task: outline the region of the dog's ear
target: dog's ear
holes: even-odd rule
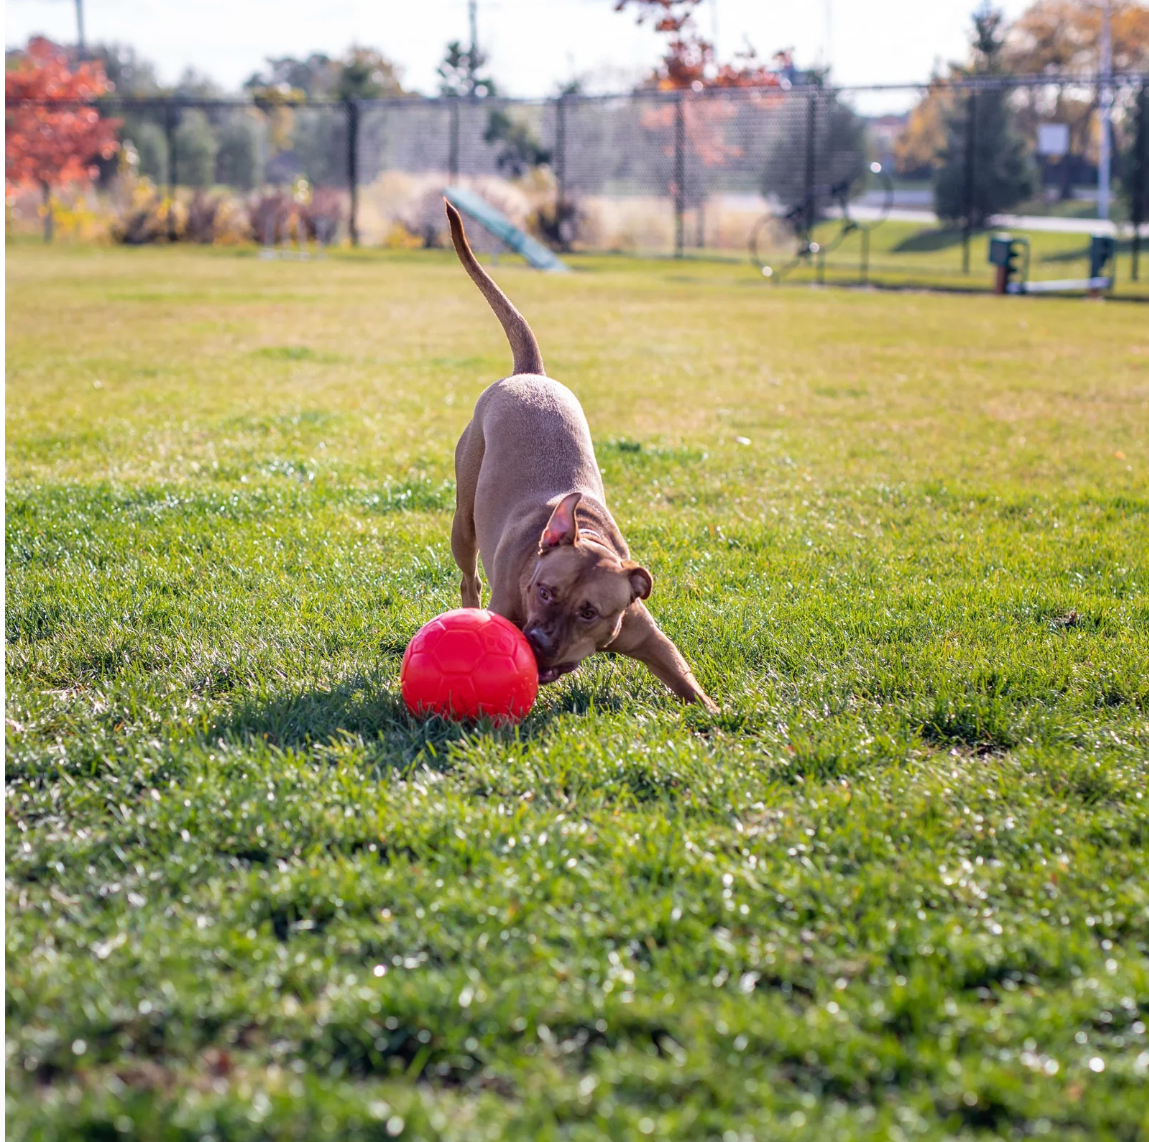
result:
[[[581,499],[582,492],[573,492],[564,497],[555,507],[540,540],[540,551],[565,545],[577,544],[579,536],[575,510]]]
[[[636,599],[646,599],[650,596],[653,585],[652,575],[647,569],[631,561],[625,561],[622,566],[628,577],[632,592],[632,602]]]

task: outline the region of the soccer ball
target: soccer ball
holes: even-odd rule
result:
[[[417,715],[435,714],[454,719],[488,717],[501,722],[517,722],[531,709],[538,690],[538,673],[534,654],[520,630],[502,616],[485,610],[471,608],[446,611],[423,626],[412,639],[404,654],[400,677],[402,694],[408,710]]]

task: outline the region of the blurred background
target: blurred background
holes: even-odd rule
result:
[[[834,0],[805,5],[730,0],[424,0],[413,13],[355,0],[323,7],[266,0],[227,6],[217,0],[171,8],[126,1],[14,0],[7,6],[6,215],[8,239],[245,244],[296,254],[354,245],[420,249],[444,245],[441,193],[449,185],[476,193],[511,224],[561,253],[621,253],[753,259],[770,272],[896,280],[969,276],[971,238],[1001,224],[1036,236],[1035,273],[1064,273],[1063,262],[1086,258],[1086,238],[1114,235],[1127,278],[1137,278],[1149,189],[1149,5],[1131,0],[1038,0],[970,9],[968,1]],[[501,242],[479,231],[476,244],[495,254]]]

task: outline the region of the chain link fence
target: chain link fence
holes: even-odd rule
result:
[[[1115,233],[1097,220],[1100,85],[1095,77],[1008,76],[913,87],[768,87],[529,100],[416,98],[302,105],[218,100],[107,100],[100,107],[121,120],[122,151],[100,180],[121,214],[114,233],[124,241],[181,236],[254,240],[270,248],[300,242],[437,246],[447,241],[440,195],[450,184],[470,187],[519,226],[564,252],[749,258],[772,280],[868,281],[877,284],[985,285],[984,231],[1003,226],[1033,235],[1028,271],[1034,279],[1071,276],[1072,261],[1086,259],[1091,232]],[[1149,110],[1145,75],[1116,75],[1111,78],[1117,280],[1128,284],[1143,277],[1140,257],[1149,211]],[[914,137],[933,114],[934,154],[927,162],[914,157]],[[911,106],[925,95],[927,111],[877,113],[877,104]],[[476,245],[495,253],[499,246],[474,226]],[[139,186],[156,188],[149,203]]]

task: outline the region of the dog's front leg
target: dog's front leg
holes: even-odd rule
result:
[[[660,629],[641,601],[637,601],[626,611],[619,635],[606,649],[634,658],[643,663],[673,692],[684,702],[701,704],[710,712],[718,712],[719,708],[700,686],[678,648]]]
[[[452,525],[451,545],[454,558],[462,573],[461,588],[461,605],[465,608],[481,608],[481,585],[478,575],[478,547],[474,523],[475,493],[484,451],[481,433],[472,421],[464,430],[456,447],[455,458],[456,482],[456,507]]]

